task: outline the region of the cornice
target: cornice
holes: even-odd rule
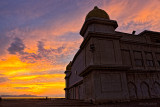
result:
[[[122,65],[91,65],[87,67],[85,67],[87,68],[83,70],[79,75],[80,77],[81,75],[81,77],[86,75],[87,74],[91,71],[96,70],[106,70],[119,71],[124,71],[125,69],[125,71],[130,69],[130,66]]]
[[[93,17],[91,18],[90,18],[84,22],[84,23],[80,31],[80,35],[84,37],[84,35],[86,31],[86,30],[90,24],[97,24],[108,25],[112,26],[116,29],[118,26],[117,21],[113,20],[106,19]]]

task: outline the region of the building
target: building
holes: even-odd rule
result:
[[[78,51],[71,62],[67,65],[65,73],[66,86],[65,90],[66,98],[71,99],[79,99],[87,101],[92,101],[96,103],[116,101],[126,101],[143,99],[160,98],[160,32],[148,31],[144,31],[137,35],[136,36],[135,31],[131,34],[115,31],[118,26],[117,22],[114,20],[110,20],[109,16],[105,11],[98,8],[99,7],[94,7],[87,15],[84,23],[81,29],[80,34],[84,39]]]

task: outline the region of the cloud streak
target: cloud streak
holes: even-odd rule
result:
[[[0,77],[0,83],[6,82],[10,80],[6,77]]]

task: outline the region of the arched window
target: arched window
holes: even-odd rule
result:
[[[145,82],[143,81],[141,84],[141,89],[142,97],[143,99],[147,99],[151,97],[150,94],[149,85]]]
[[[133,82],[129,82],[128,85],[129,95],[131,100],[133,100],[137,99],[137,90],[136,86]]]
[[[155,92],[157,97],[159,97],[160,95],[160,82],[159,84],[156,80],[153,85],[154,92]]]

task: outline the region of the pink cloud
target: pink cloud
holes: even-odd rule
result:
[[[117,30],[128,32],[130,32],[130,33],[134,30],[138,30],[136,31],[140,32],[146,29],[150,30],[154,30],[159,31],[160,23],[159,18],[160,20],[160,9],[159,5],[160,1],[156,0],[151,1],[151,0],[134,1],[126,0],[120,0],[116,1],[111,1],[108,5],[107,2],[104,2],[103,8],[108,12],[111,18],[118,21],[119,26]]]

